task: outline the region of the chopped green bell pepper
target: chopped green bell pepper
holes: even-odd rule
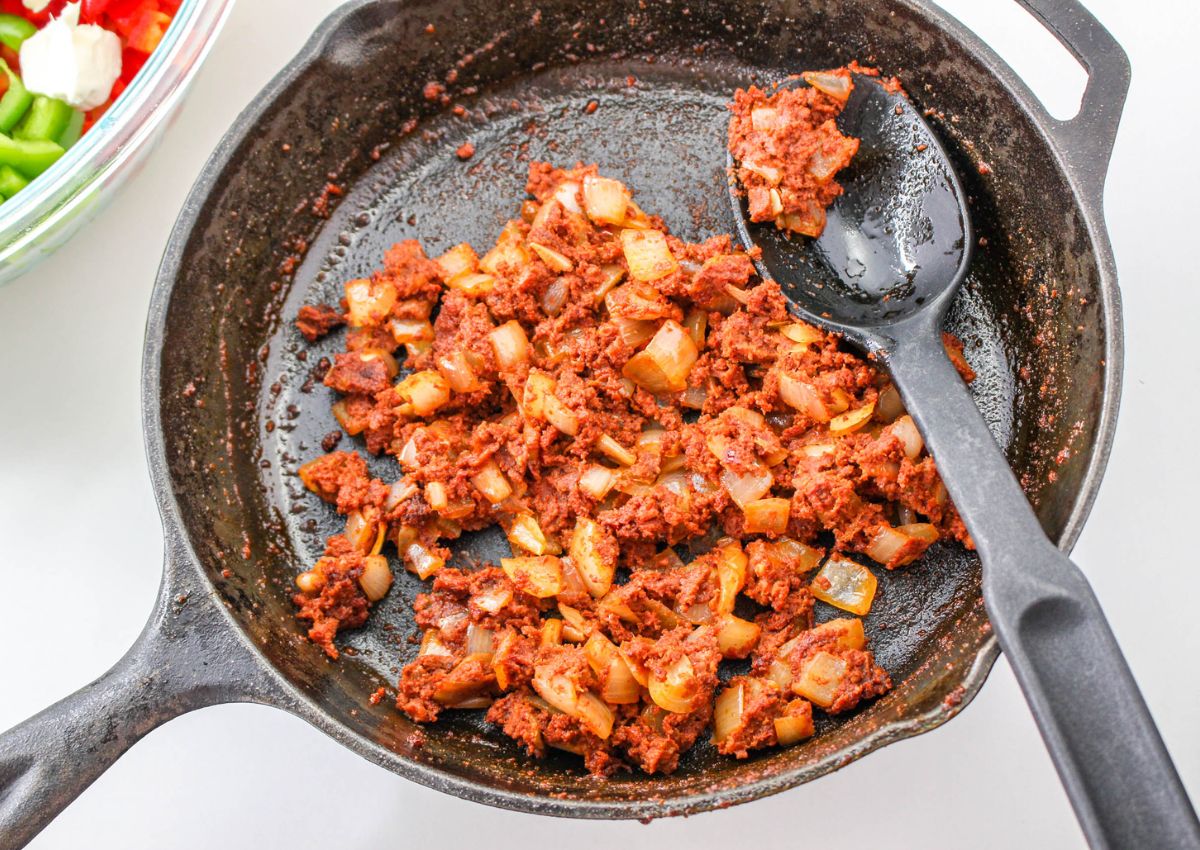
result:
[[[8,88],[0,99],[0,132],[9,132],[24,116],[29,109],[33,101],[33,95],[27,90],[20,77],[13,72],[4,60],[0,58],[0,71],[6,75],[8,80]]]
[[[55,142],[42,140],[19,140],[0,133],[0,166],[9,166],[26,178],[31,179],[42,173],[63,155],[64,149]]]
[[[64,101],[38,94],[23,119],[14,129],[12,133],[14,138],[27,141],[46,140],[58,142],[68,128],[76,111]]]
[[[0,14],[0,43],[15,51],[19,51],[23,42],[37,32],[37,27],[31,22],[19,16],[11,14]]]
[[[0,166],[0,195],[10,198],[28,185],[29,181],[14,169],[9,166]]]
[[[65,149],[69,149],[81,138],[85,119],[85,113],[77,110],[73,110],[71,118],[68,124],[62,133],[54,140]]]

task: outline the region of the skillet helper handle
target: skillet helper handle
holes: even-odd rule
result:
[[[1069,50],[1089,73],[1078,114],[1067,120],[1059,120],[1045,113],[1044,118],[1056,145],[1066,160],[1069,168],[1080,178],[1097,201],[1101,197],[1111,155],[1131,79],[1131,68],[1126,52],[1102,24],[1077,0],[1017,0]]]
[[[948,358],[937,333],[917,333],[883,354],[983,560],[983,595],[994,631],[1023,691],[1089,843],[1094,848],[1164,848],[1200,850],[1200,823],[1095,595],[1081,571],[1049,541],[965,385]]]
[[[168,562],[155,611],[140,636],[124,657],[101,678],[0,735],[0,850],[15,850],[26,844],[136,742],[159,725],[196,708],[235,701],[269,701],[263,676],[222,618],[215,601],[187,588],[190,583]]]

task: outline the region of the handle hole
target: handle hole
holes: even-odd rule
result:
[[[1088,76],[1087,72],[1074,56],[1030,12],[1017,2],[980,2],[976,0],[937,0],[940,6],[976,33],[1005,60],[1025,82],[1052,116],[1060,120],[1069,120],[1078,113]]]

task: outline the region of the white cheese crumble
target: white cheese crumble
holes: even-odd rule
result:
[[[117,35],[94,24],[79,25],[79,3],[72,3],[65,7],[64,11],[21,45],[20,58],[23,82],[31,92],[63,100],[78,109],[86,111],[105,104],[121,71],[123,48]]]
[[[22,0],[22,4],[25,8],[34,13],[40,13],[48,6],[51,0]]]

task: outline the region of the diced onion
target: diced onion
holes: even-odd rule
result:
[[[396,288],[388,281],[373,279],[356,279],[345,284],[345,294],[347,305],[347,322],[352,327],[372,327],[377,326],[386,320],[397,298]]]
[[[827,621],[816,626],[811,630],[812,634],[824,637],[835,636],[837,647],[847,650],[863,650],[866,645],[866,638],[862,620],[855,617],[846,617]]]
[[[444,566],[444,559],[430,552],[426,547],[419,543],[413,543],[405,551],[404,555],[407,568],[423,580],[428,578]]]
[[[326,583],[326,578],[323,572],[317,568],[300,573],[295,580],[297,586],[303,593],[310,594],[316,594],[323,588]]]
[[[529,246],[552,271],[563,273],[573,270],[574,265],[571,259],[547,246],[534,242],[530,242]]]
[[[367,598],[373,603],[385,597],[392,584],[394,578],[385,556],[376,554],[365,557],[363,570],[359,577],[359,584]]]
[[[911,537],[919,539],[929,544],[936,542],[939,538],[939,533],[937,529],[934,525],[927,523],[907,523],[909,524],[897,525],[896,530]]]
[[[780,169],[760,163],[750,159],[743,159],[740,164],[741,168],[746,170],[761,177],[774,187],[782,181],[782,173]]]
[[[861,407],[851,411],[837,415],[830,420],[829,427],[830,433],[834,436],[841,436],[856,432],[869,423],[875,408],[875,402],[871,401]]]
[[[594,631],[584,645],[584,651],[593,670],[601,683],[601,696],[606,702],[614,705],[625,704],[635,704],[640,701],[641,687],[622,654],[614,644],[599,631]]]
[[[560,619],[548,618],[542,621],[542,625],[540,637],[540,646],[557,646],[562,644],[564,626],[564,622]]]
[[[558,277],[548,285],[541,298],[541,305],[544,313],[550,316],[557,316],[562,310],[565,305],[569,292],[565,278]]]
[[[417,342],[428,342],[433,340],[434,332],[431,322],[427,319],[406,319],[392,318],[389,324],[389,329],[394,340],[401,345]]]
[[[496,678],[498,687],[502,690],[507,691],[513,683],[509,677],[509,663],[517,649],[521,639],[517,632],[507,628],[502,633],[499,641],[495,642],[492,658],[492,671]]]
[[[562,619],[563,627],[563,638],[571,642],[582,642],[586,639],[589,628],[587,621],[583,614],[577,609],[560,601],[557,606]]]
[[[718,745],[742,725],[745,706],[744,682],[739,681],[723,689],[714,702],[713,725],[713,742]]]
[[[557,187],[553,196],[554,200],[556,200],[568,211],[575,214],[580,214],[582,210],[579,203],[579,191],[580,187],[578,183],[573,181],[565,181]]]
[[[331,410],[337,422],[346,433],[351,436],[355,436],[361,433],[365,428],[366,424],[364,420],[351,417],[344,400],[340,400],[331,405]]]
[[[515,320],[511,320],[489,332],[489,339],[492,345],[499,370],[510,370],[529,359],[529,344],[527,336],[521,325]]]
[[[713,621],[717,629],[718,646],[724,659],[738,659],[747,657],[757,644],[762,630],[757,624],[729,614],[723,614]]]
[[[624,229],[620,234],[623,251],[631,277],[644,281],[655,281],[678,270],[678,264],[670,251],[664,234],[656,230]]]
[[[794,342],[805,346],[822,342],[825,335],[817,328],[805,322],[795,322],[781,327],[780,332],[788,339]]]
[[[511,485],[495,461],[489,460],[471,480],[475,487],[493,504],[498,504],[506,500],[513,492]]]
[[[615,719],[613,711],[600,699],[593,694],[586,691],[580,694],[576,705],[575,716],[595,735],[603,740],[608,738],[611,734]]]
[[[514,271],[526,265],[530,260],[530,256],[524,245],[524,237],[519,227],[511,222],[504,227],[494,247],[479,261],[479,268],[492,275],[500,274],[506,271]]]
[[[591,465],[579,477],[579,488],[598,501],[602,501],[608,494],[616,483],[618,475],[612,470],[599,465]]]
[[[471,601],[474,606],[487,613],[495,614],[509,604],[513,598],[513,593],[510,588],[502,584],[496,584],[471,597]]]
[[[806,445],[799,448],[799,452],[807,457],[814,458],[822,458],[836,453],[837,448],[835,444],[831,442],[823,442]]]
[[[479,260],[473,248],[467,243],[460,243],[447,251],[439,257],[434,260],[442,270],[447,283],[459,277],[476,271],[479,265]]]
[[[798,699],[790,701],[785,707],[782,714],[773,721],[778,744],[782,746],[790,746],[811,737],[815,732],[812,716],[811,705],[803,700]]]
[[[824,651],[820,651],[807,661],[791,685],[793,691],[821,708],[829,708],[833,703],[846,674],[846,663],[843,659]]]
[[[572,410],[560,401],[554,393],[557,386],[553,378],[540,372],[533,372],[527,378],[522,397],[522,404],[526,416],[534,418],[543,418],[561,432],[573,436],[578,432],[578,419]]]
[[[607,434],[603,434],[596,442],[596,448],[602,453],[617,463],[623,466],[632,466],[637,460],[636,455]]]
[[[626,187],[617,180],[588,175],[583,178],[583,192],[584,208],[588,217],[598,224],[622,225],[625,221],[630,195]]]
[[[880,390],[876,404],[875,417],[879,422],[890,423],[894,421],[905,413],[905,409],[899,393],[894,384],[889,383]]]
[[[547,540],[536,518],[530,512],[521,512],[514,517],[507,533],[508,538],[511,544],[533,555],[543,555],[547,553]]]
[[[716,605],[716,611],[721,614],[729,614],[733,611],[737,596],[742,590],[746,582],[748,559],[740,544],[735,542],[724,545],[716,551],[717,560],[716,565],[719,593]]]
[[[389,489],[389,494],[385,506],[386,510],[391,511],[418,493],[419,489],[418,485],[410,481],[406,478],[401,478],[392,484]]]
[[[791,502],[784,498],[763,498],[748,503],[744,506],[745,522],[745,532],[750,533],[761,533],[771,535],[781,535],[786,532],[790,513]]]
[[[877,580],[872,572],[864,566],[843,558],[831,557],[814,578],[810,588],[814,597],[843,610],[862,616],[869,612],[877,587]]]
[[[454,653],[452,649],[447,645],[438,629],[429,629],[423,635],[418,655],[421,656],[431,655],[452,657]]]
[[[449,707],[472,707],[489,703],[476,701],[485,696],[486,692],[496,683],[490,668],[490,656],[467,655],[439,684],[432,695],[433,699],[440,704]]]
[[[439,481],[433,481],[426,484],[424,492],[424,497],[426,502],[432,510],[439,512],[446,510],[449,504],[448,495],[445,485]]]
[[[646,348],[629,359],[622,370],[623,375],[652,393],[681,392],[687,388],[687,378],[700,353],[690,334],[676,321],[668,319],[659,327]]]
[[[432,370],[423,370],[410,375],[395,387],[395,392],[402,400],[402,404],[397,407],[397,413],[405,415],[428,416],[450,400],[451,390],[449,383],[439,372]]]
[[[543,556],[526,556],[501,559],[501,567],[518,589],[538,598],[547,598],[555,596],[563,590],[563,576],[561,562],[556,556]]]
[[[817,422],[830,422],[831,415],[817,390],[811,385],[795,378],[785,373],[780,373],[779,378],[780,396],[785,403]]]
[[[694,309],[689,312],[685,318],[684,325],[697,348],[700,349],[704,348],[707,326],[707,321],[708,317],[706,311],[699,309]]]
[[[470,393],[482,388],[483,384],[479,380],[464,351],[457,350],[449,354],[438,357],[436,363],[438,371],[446,380],[453,391],[461,393]]]
[[[798,574],[805,574],[816,568],[820,563],[824,551],[790,538],[786,537],[769,544],[770,557],[787,565]]]
[[[614,263],[612,264],[605,264],[600,267],[603,277],[602,281],[595,291],[594,296],[597,302],[603,300],[609,291],[610,291],[619,284],[626,274],[626,270],[623,266]]]
[[[604,553],[605,533],[598,523],[585,517],[579,517],[572,535],[569,550],[572,563],[590,594],[597,598],[604,596],[611,588],[616,567],[615,560]]]
[[[495,284],[495,278],[492,274],[480,273],[472,273],[459,276],[448,284],[451,288],[461,291],[465,294],[476,297],[481,297],[491,292]]]
[[[905,455],[911,460],[915,460],[920,454],[924,447],[924,441],[912,418],[907,415],[902,415],[889,425],[888,429],[902,444]]]
[[[694,668],[688,655],[682,655],[667,671],[662,678],[650,674],[647,685],[652,700],[660,707],[672,713],[689,713],[694,709],[698,689]]]
[[[658,327],[657,321],[645,319],[633,319],[615,315],[611,320],[617,329],[619,334],[626,345],[636,349],[653,337]]]
[[[847,72],[807,71],[801,74],[802,78],[811,86],[840,102],[845,103],[848,99],[852,89],[852,82]]]
[[[349,513],[346,520],[344,535],[349,542],[360,552],[372,555],[377,554],[382,547],[386,532],[386,528],[384,524],[367,518],[361,511],[356,510]]]
[[[918,523],[902,527],[892,527],[885,524],[881,526],[871,541],[863,551],[872,559],[892,569],[908,564],[920,557],[932,542],[937,540],[937,530],[931,525]]]
[[[721,475],[721,483],[735,503],[744,510],[751,503],[763,498],[770,490],[774,483],[773,475],[767,467],[760,465],[756,470],[738,475],[725,468]]]
[[[494,647],[494,635],[493,630],[472,623],[467,627],[465,652],[469,655],[474,654],[481,654],[489,657],[493,655]]]
[[[536,693],[550,706],[555,709],[571,716],[575,716],[580,693],[574,682],[564,675],[551,673],[543,667],[536,667],[531,684]]]

